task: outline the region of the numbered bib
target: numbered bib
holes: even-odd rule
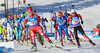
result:
[[[35,22],[29,22],[29,25],[33,25],[37,24],[37,21],[33,21]]]
[[[75,20],[71,22],[73,23],[71,24],[77,24],[81,21],[77,20]]]
[[[64,24],[66,20],[62,21],[64,22],[59,22],[58,21],[59,25]]]

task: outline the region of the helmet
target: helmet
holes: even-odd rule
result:
[[[33,11],[32,8],[28,8],[28,12],[32,12]]]
[[[71,13],[75,13],[76,12],[73,8],[71,11]]]
[[[14,16],[15,17],[17,17],[16,13]]]
[[[68,13],[67,12],[67,10],[64,10],[64,14]]]

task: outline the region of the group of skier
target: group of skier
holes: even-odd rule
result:
[[[24,43],[26,40],[27,44],[26,45],[30,44],[31,42],[32,46],[33,51],[34,51],[38,50],[37,49],[36,43],[35,36],[37,36],[37,38],[40,43],[43,47],[47,47],[44,44],[44,39],[48,40],[46,41],[50,43],[52,47],[57,47],[56,45],[52,43],[52,39],[51,41],[47,33],[47,29],[45,23],[46,22],[48,22],[47,18],[42,17],[44,16],[39,16],[37,15],[35,9],[34,12],[32,8],[28,8],[26,12],[21,12],[21,16],[20,14],[19,18],[17,14],[13,15],[15,16],[13,17],[9,15],[7,19],[3,22],[0,28],[0,39],[1,37],[2,41],[5,41],[3,40],[5,35],[7,43],[9,40],[12,41],[13,41],[13,37],[15,36],[16,38],[17,44],[19,44],[23,45],[23,41]],[[75,38],[77,43],[78,47],[80,47],[80,43],[79,40],[81,41],[83,40],[78,37],[78,32],[77,34],[78,30],[82,33],[82,34],[91,44],[96,46],[97,45],[93,42],[92,41],[90,38],[88,38],[84,32],[82,27],[81,24],[83,24],[82,16],[80,14],[76,14],[78,13],[73,9],[69,12],[71,12],[71,14],[67,13],[67,10],[66,9],[61,12],[59,12],[58,11],[57,16],[55,12],[52,17],[49,21],[53,22],[53,26],[55,30],[54,32],[55,36],[55,41],[57,44],[57,33],[58,31],[60,41],[62,46],[64,46],[63,43],[64,40],[65,42],[65,35],[66,35],[68,40],[70,44],[75,45],[75,44],[72,39],[73,38]]]

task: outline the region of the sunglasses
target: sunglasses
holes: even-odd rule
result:
[[[27,12],[29,13],[33,12],[31,11]]]
[[[72,13],[70,14],[74,14],[76,13]]]

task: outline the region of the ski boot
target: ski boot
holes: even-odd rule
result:
[[[21,41],[20,44],[23,45],[23,41]]]
[[[65,39],[63,39],[63,43],[66,43]]]
[[[41,47],[46,48],[46,46],[44,45]]]
[[[20,44],[19,40],[18,39],[16,44],[18,44],[16,45]]]
[[[7,43],[9,40],[6,40]]]
[[[2,37],[2,42],[4,42],[3,38]]]
[[[57,47],[57,46],[53,44],[51,40],[48,42],[50,43],[52,47]]]
[[[78,46],[79,49],[81,47],[79,43]]]
[[[83,40],[79,38],[79,41],[81,41]]]
[[[32,48],[32,52],[37,51],[37,47],[35,43],[34,46],[33,44],[31,50]]]
[[[61,45],[64,46],[63,43],[63,42],[64,41],[60,40],[61,41]]]
[[[69,42],[73,45],[75,45],[75,44],[72,40]]]
[[[9,40],[12,42],[14,40]]]
[[[56,39],[55,42],[56,43],[58,43]]]
[[[97,45],[90,40],[89,42],[94,46],[99,46]]]
[[[31,50],[32,48],[32,52],[37,51],[37,47],[36,46],[32,46]]]

